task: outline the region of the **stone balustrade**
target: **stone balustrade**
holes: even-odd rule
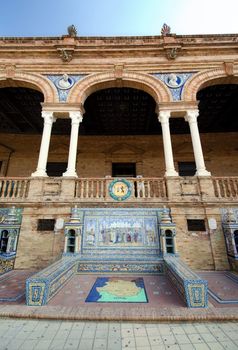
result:
[[[238,177],[213,177],[213,185],[214,187],[215,197],[220,198],[230,198],[228,199],[234,198],[238,199]]]
[[[131,186],[132,190],[131,197],[127,200],[142,200],[147,199],[151,200],[161,198],[167,198],[166,191],[165,180],[162,178],[129,178],[127,179]],[[91,179],[83,178],[75,180],[75,198],[82,200],[104,200],[108,200],[112,199],[109,194],[108,188],[110,183],[112,182],[113,178],[95,178]]]
[[[3,177],[5,178],[0,178],[0,196],[1,200],[7,200],[7,201],[11,200],[20,199],[24,199],[28,197],[28,195],[30,180],[29,178],[7,178]]]
[[[115,200],[110,195],[109,186],[115,178],[110,177],[100,178],[79,178],[49,177],[35,178],[31,177],[27,178],[14,178],[2,177],[0,180],[0,202],[5,203],[11,202],[12,203],[25,203],[37,201],[65,201],[77,203],[78,202],[114,202]],[[151,203],[171,201],[216,201],[221,199],[225,201],[238,200],[238,177],[181,177],[180,176],[165,178],[126,178],[131,188],[131,195],[123,202],[144,202]]]

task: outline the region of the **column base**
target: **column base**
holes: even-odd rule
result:
[[[211,173],[205,169],[200,170],[196,171],[195,177],[196,176],[211,176]]]
[[[31,174],[31,177],[48,177],[48,176],[45,170],[37,170]]]
[[[174,176],[179,176],[177,171],[173,170],[169,170],[165,172],[165,176],[167,177]]]
[[[68,171],[68,169],[65,173],[64,172],[62,176],[65,177],[71,177],[78,178],[78,176],[76,172],[74,171]]]

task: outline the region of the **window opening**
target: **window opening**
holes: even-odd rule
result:
[[[48,176],[53,177],[60,177],[62,176],[65,171],[66,173],[67,167],[67,163],[65,162],[48,162],[47,164],[46,171]]]
[[[53,231],[54,229],[55,223],[55,219],[38,219],[37,230],[38,231]]]
[[[7,250],[8,240],[9,236],[9,232],[7,230],[3,230],[1,234],[0,247],[1,252],[5,253]]]
[[[195,162],[178,162],[178,168],[180,177],[181,176],[195,176],[196,170],[196,166]]]
[[[136,177],[136,163],[112,163],[112,176],[115,177]]]
[[[68,231],[68,235],[67,248],[67,252],[70,253],[74,253],[75,251],[75,239],[76,239],[75,235],[75,231],[71,229],[71,230]]]
[[[237,230],[235,231],[234,232],[234,238],[236,250],[236,254],[238,254],[238,230]]]
[[[187,223],[188,231],[206,231],[205,222],[204,220],[200,219],[187,219]]]
[[[167,253],[172,253],[172,254],[174,253],[174,249],[173,240],[172,231],[170,230],[166,230],[165,233],[165,239],[166,249]]]

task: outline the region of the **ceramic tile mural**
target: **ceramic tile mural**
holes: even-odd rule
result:
[[[143,278],[139,277],[135,278],[128,278],[106,277],[99,277],[94,284],[90,292],[85,301],[86,302],[102,302],[111,303],[109,302],[120,303],[122,302],[127,303],[147,303],[148,301],[144,284]]]
[[[156,211],[142,211],[136,212],[127,210],[127,211],[112,212],[111,210],[100,212],[85,213],[84,222],[83,247],[88,248],[88,247],[97,248],[115,248],[115,249],[124,247],[129,248],[155,248],[159,246],[158,229],[158,220]]]

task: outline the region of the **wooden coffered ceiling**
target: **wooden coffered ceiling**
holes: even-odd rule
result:
[[[140,90],[129,88],[110,88],[95,92],[87,98],[84,105],[85,111],[83,122],[81,123],[79,133],[83,135],[148,135],[161,134],[161,127],[155,112],[155,102],[151,96]],[[27,88],[22,88],[11,87],[7,88],[0,88],[0,132],[5,133],[28,134],[42,134],[43,120],[41,117],[41,102],[43,102],[43,96],[40,92]],[[198,119],[199,125],[199,129],[201,133],[215,132],[230,132],[238,131],[238,85],[231,84],[229,85],[214,85],[206,88],[198,92],[199,108],[200,114]],[[188,125],[183,118],[170,118],[170,128],[172,134],[185,134],[189,133]],[[67,119],[58,119],[53,125],[52,134],[70,134],[70,121]]]

